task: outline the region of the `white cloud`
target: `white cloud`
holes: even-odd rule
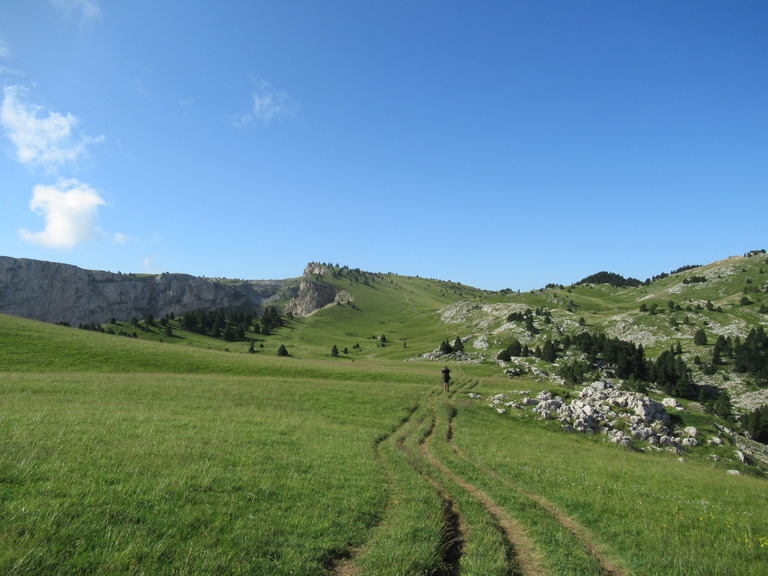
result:
[[[23,76],[26,74],[23,71],[16,69],[0,66],[0,74],[5,74]]]
[[[155,264],[155,260],[158,258],[157,254],[151,256],[145,257],[143,261],[144,272],[148,274],[159,274],[159,267]]]
[[[96,225],[98,208],[107,204],[96,191],[88,185],[73,179],[60,178],[55,185],[37,185],[34,189],[30,207],[32,211],[45,217],[46,223],[44,230],[34,233],[23,229],[19,230],[22,239],[31,243],[62,250],[70,249],[85,241],[105,236]],[[117,234],[114,239],[121,242],[124,237]]]
[[[11,52],[10,48],[6,42],[0,39],[0,60],[11,60]],[[24,75],[21,71],[10,68],[4,66],[0,66],[0,74],[7,74]]]
[[[4,59],[6,60],[10,59],[11,53],[10,49],[5,41],[1,40],[0,41],[0,59]]]
[[[63,115],[48,110],[47,115],[43,107],[27,101],[27,88],[17,85],[4,87],[4,98],[0,112],[0,122],[16,147],[18,161],[22,163],[41,166],[52,172],[66,164],[73,163],[86,154],[89,145],[101,142],[106,138],[102,135],[94,138],[76,130],[80,119],[70,114]]]
[[[258,122],[268,123],[272,118],[280,116],[287,116],[291,117],[295,115],[298,105],[290,96],[287,92],[275,89],[267,82],[263,80],[256,81],[257,87],[251,94],[252,100],[252,106],[250,111],[241,115],[238,119],[238,124],[243,125],[248,125]]]
[[[100,6],[99,0],[50,0],[53,6],[70,14],[79,12],[83,21],[95,18],[100,14],[101,7]]]

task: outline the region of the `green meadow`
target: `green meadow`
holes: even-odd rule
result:
[[[544,306],[573,302],[575,310],[558,309],[556,318],[584,317],[587,325],[609,325],[611,315],[626,314],[641,323],[654,319],[638,310],[638,302],[677,300],[685,305],[711,299],[725,310],[687,312],[696,321],[722,322],[723,315],[751,322],[756,312],[719,287],[693,286],[698,292],[675,292],[673,276],[630,290],[603,286],[557,287],[526,294],[491,294],[458,284],[386,274],[365,286],[346,278],[323,278],[355,296],[351,304],[335,305],[304,318],[291,318],[270,336],[254,335],[255,353],[246,342],[228,342],[184,331],[174,319],[172,337],[151,325],[130,338],[0,316],[0,571],[9,575],[83,574],[456,575],[756,575],[768,573],[768,479],[747,469],[734,477],[703,448],[680,461],[676,454],[624,449],[597,436],[566,434],[557,423],[535,420],[527,413],[501,415],[466,393],[492,394],[553,389],[545,380],[503,378],[497,363],[453,364],[454,386],[445,394],[438,378],[444,363],[413,358],[476,328],[472,321],[444,325],[438,311],[454,303]],[[658,350],[683,337],[691,354],[686,323],[676,332],[667,310],[653,327],[667,338]],[[714,426],[715,418],[694,411],[680,415],[682,425]],[[290,357],[276,356],[280,344],[287,346]],[[332,345],[348,352],[331,357]],[[127,322],[114,327],[134,332]]]

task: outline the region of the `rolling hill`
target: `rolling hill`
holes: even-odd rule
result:
[[[512,574],[584,575],[755,574],[766,564],[766,449],[746,436],[745,423],[754,409],[767,404],[763,368],[768,276],[765,252],[756,252],[627,284],[608,274],[611,283],[582,282],[526,292],[491,292],[451,282],[310,263],[289,298],[247,308],[214,306],[85,323],[82,330],[0,313],[0,511],[0,571],[11,574],[100,573],[253,573],[283,575]],[[438,371],[447,364],[455,376],[450,392],[442,392]],[[665,362],[684,370],[671,382]]]

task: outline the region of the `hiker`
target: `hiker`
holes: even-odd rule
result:
[[[444,387],[444,391],[449,391],[450,381],[450,371],[448,367],[447,366],[441,371],[442,375],[442,378]]]

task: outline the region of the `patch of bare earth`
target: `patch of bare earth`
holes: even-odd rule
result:
[[[358,576],[362,573],[362,569],[355,565],[353,558],[339,559],[334,565],[333,572],[336,576]]]

